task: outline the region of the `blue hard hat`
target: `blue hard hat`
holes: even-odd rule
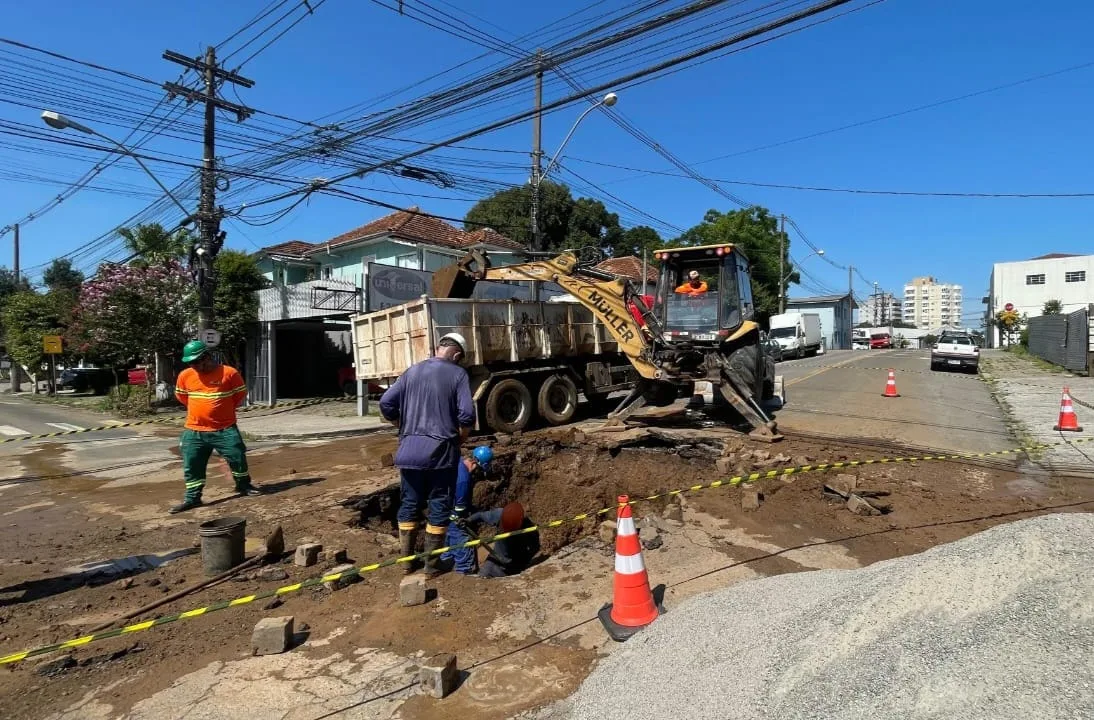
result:
[[[487,468],[494,457],[494,453],[490,447],[483,445],[475,448],[472,454],[477,463],[484,469]]]

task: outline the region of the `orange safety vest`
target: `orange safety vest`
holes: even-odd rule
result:
[[[676,288],[675,291],[677,294],[698,295],[708,293],[708,284],[704,281],[700,281],[699,287],[694,287],[688,282]]]
[[[188,368],[178,375],[175,392],[177,398],[187,409],[185,428],[196,431],[216,431],[225,429],[236,424],[236,409],[246,398],[246,387],[242,377],[236,369],[226,365],[222,365],[203,375],[193,368]]]

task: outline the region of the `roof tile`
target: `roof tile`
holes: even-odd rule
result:
[[[625,277],[637,283],[642,283],[642,260],[635,256],[622,256],[608,259],[598,264],[596,269],[611,273],[621,277]],[[657,268],[652,264],[647,264],[647,282],[656,284],[658,277]]]

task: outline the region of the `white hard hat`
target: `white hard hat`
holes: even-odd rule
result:
[[[452,332],[446,334],[440,338],[440,341],[450,340],[456,342],[459,346],[462,352],[466,355],[468,350],[468,345],[466,340],[462,334],[456,332]]]
[[[689,279],[697,279],[701,276],[699,272],[695,270],[691,270],[688,274]]]

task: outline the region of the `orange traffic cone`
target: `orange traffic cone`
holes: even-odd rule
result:
[[[892,369],[888,369],[888,377],[885,390],[882,397],[901,397],[897,391],[895,379],[895,371]]]
[[[1056,431],[1067,431],[1082,432],[1083,428],[1079,426],[1069,393],[1069,388],[1065,387],[1063,391],[1059,416],[1058,423],[1053,429]]]
[[[599,611],[598,616],[610,636],[617,642],[625,641],[639,630],[653,622],[662,610],[656,603],[651,590],[643,559],[640,541],[633,518],[628,496],[623,495],[618,498],[619,505],[617,523],[615,567],[613,595],[613,603],[606,605]]]

